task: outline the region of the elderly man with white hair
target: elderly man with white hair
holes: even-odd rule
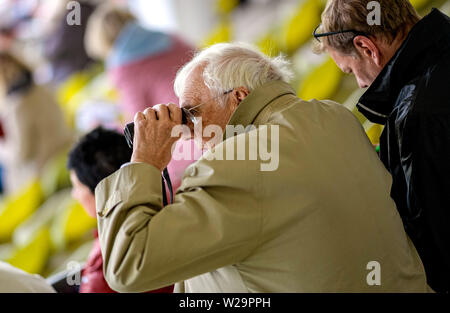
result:
[[[243,44],[217,44],[201,52],[178,73],[175,85],[181,108],[173,104],[155,106],[135,116],[134,150],[131,162],[99,184],[96,189],[96,199],[100,237],[106,279],[113,289],[124,292],[140,292],[178,283],[176,290],[184,292],[426,292],[428,288],[421,260],[403,229],[401,219],[390,196],[391,177],[381,163],[356,118],[342,106],[329,101],[305,101],[298,99],[288,82],[291,75],[288,63],[281,57],[271,59],[250,46]],[[180,136],[175,129],[181,125],[183,110],[189,119],[185,127],[209,145],[202,157],[187,169],[173,203],[162,207],[161,172],[171,159],[171,148]]]

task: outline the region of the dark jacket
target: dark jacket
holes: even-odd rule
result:
[[[391,194],[396,203],[407,232],[417,248],[425,267],[429,285],[436,291],[449,291],[450,285],[450,18],[435,8],[431,13],[414,26],[403,44],[360,100],[358,108],[369,120],[386,126],[381,137],[381,146],[380,155],[381,159],[394,178]]]

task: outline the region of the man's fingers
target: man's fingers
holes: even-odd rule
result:
[[[143,111],[143,117],[141,116],[138,118],[140,119],[144,118],[150,121],[157,120],[155,119],[162,120],[170,120],[178,124],[182,124],[182,113],[180,108],[175,104],[171,103],[167,105],[163,104],[159,104],[152,107],[153,108],[148,108]],[[138,116],[136,113],[135,120]]]
[[[137,124],[138,122],[146,119],[145,115],[141,112],[137,112],[134,117],[134,123]]]
[[[150,121],[153,121],[157,119],[156,116],[156,111],[152,108],[148,108],[144,110],[143,114],[144,114],[146,119]]]
[[[176,104],[170,103],[168,106],[169,111],[171,120],[177,124],[182,124],[182,111]]]
[[[157,111],[159,120],[168,120],[170,119],[169,114],[169,110],[167,106],[162,104],[161,104],[154,106],[154,108]]]

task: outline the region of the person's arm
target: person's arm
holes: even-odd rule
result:
[[[112,288],[119,291],[131,291],[138,292],[156,289],[241,261],[255,249],[261,233],[262,213],[254,189],[259,186],[255,176],[259,169],[259,161],[200,161],[188,168],[182,184],[172,204],[162,208],[161,173],[171,160],[171,149],[180,137],[171,135],[173,128],[182,122],[181,109],[174,104],[156,106],[137,113],[134,120],[135,127],[132,163],[113,174],[98,185],[95,192],[98,217],[99,235],[104,263],[104,270],[106,279]],[[224,149],[224,145],[220,144],[214,150]]]
[[[441,114],[421,114],[415,118],[410,133],[405,139],[409,141],[407,144],[412,146],[411,155],[406,158],[403,154],[404,171],[408,188],[408,192],[407,199],[410,206],[418,208],[423,216],[423,221],[431,232],[433,243],[441,253],[442,262],[448,265],[450,264],[450,212],[449,208],[450,172],[450,115],[444,112]]]
[[[221,167],[214,169],[209,166],[209,161],[201,161],[187,169],[186,173],[192,175],[185,178],[174,203],[161,209],[161,194],[160,171],[151,165],[143,163],[128,165],[100,183],[96,190],[99,233],[104,261],[105,278],[113,289],[123,292],[141,292],[166,286],[240,261],[246,258],[257,245],[262,223],[261,214],[257,200],[247,194],[254,186],[245,179],[254,168],[241,161],[236,161],[237,166],[229,168]],[[234,181],[228,175],[239,175],[242,181],[234,186],[226,184]],[[225,165],[233,161],[220,161]]]

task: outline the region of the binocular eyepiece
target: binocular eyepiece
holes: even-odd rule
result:
[[[130,148],[133,148],[134,130],[134,122],[126,125],[124,132],[125,138]],[[183,125],[187,124],[187,118],[186,114],[184,110],[180,110],[182,111],[182,123]]]

